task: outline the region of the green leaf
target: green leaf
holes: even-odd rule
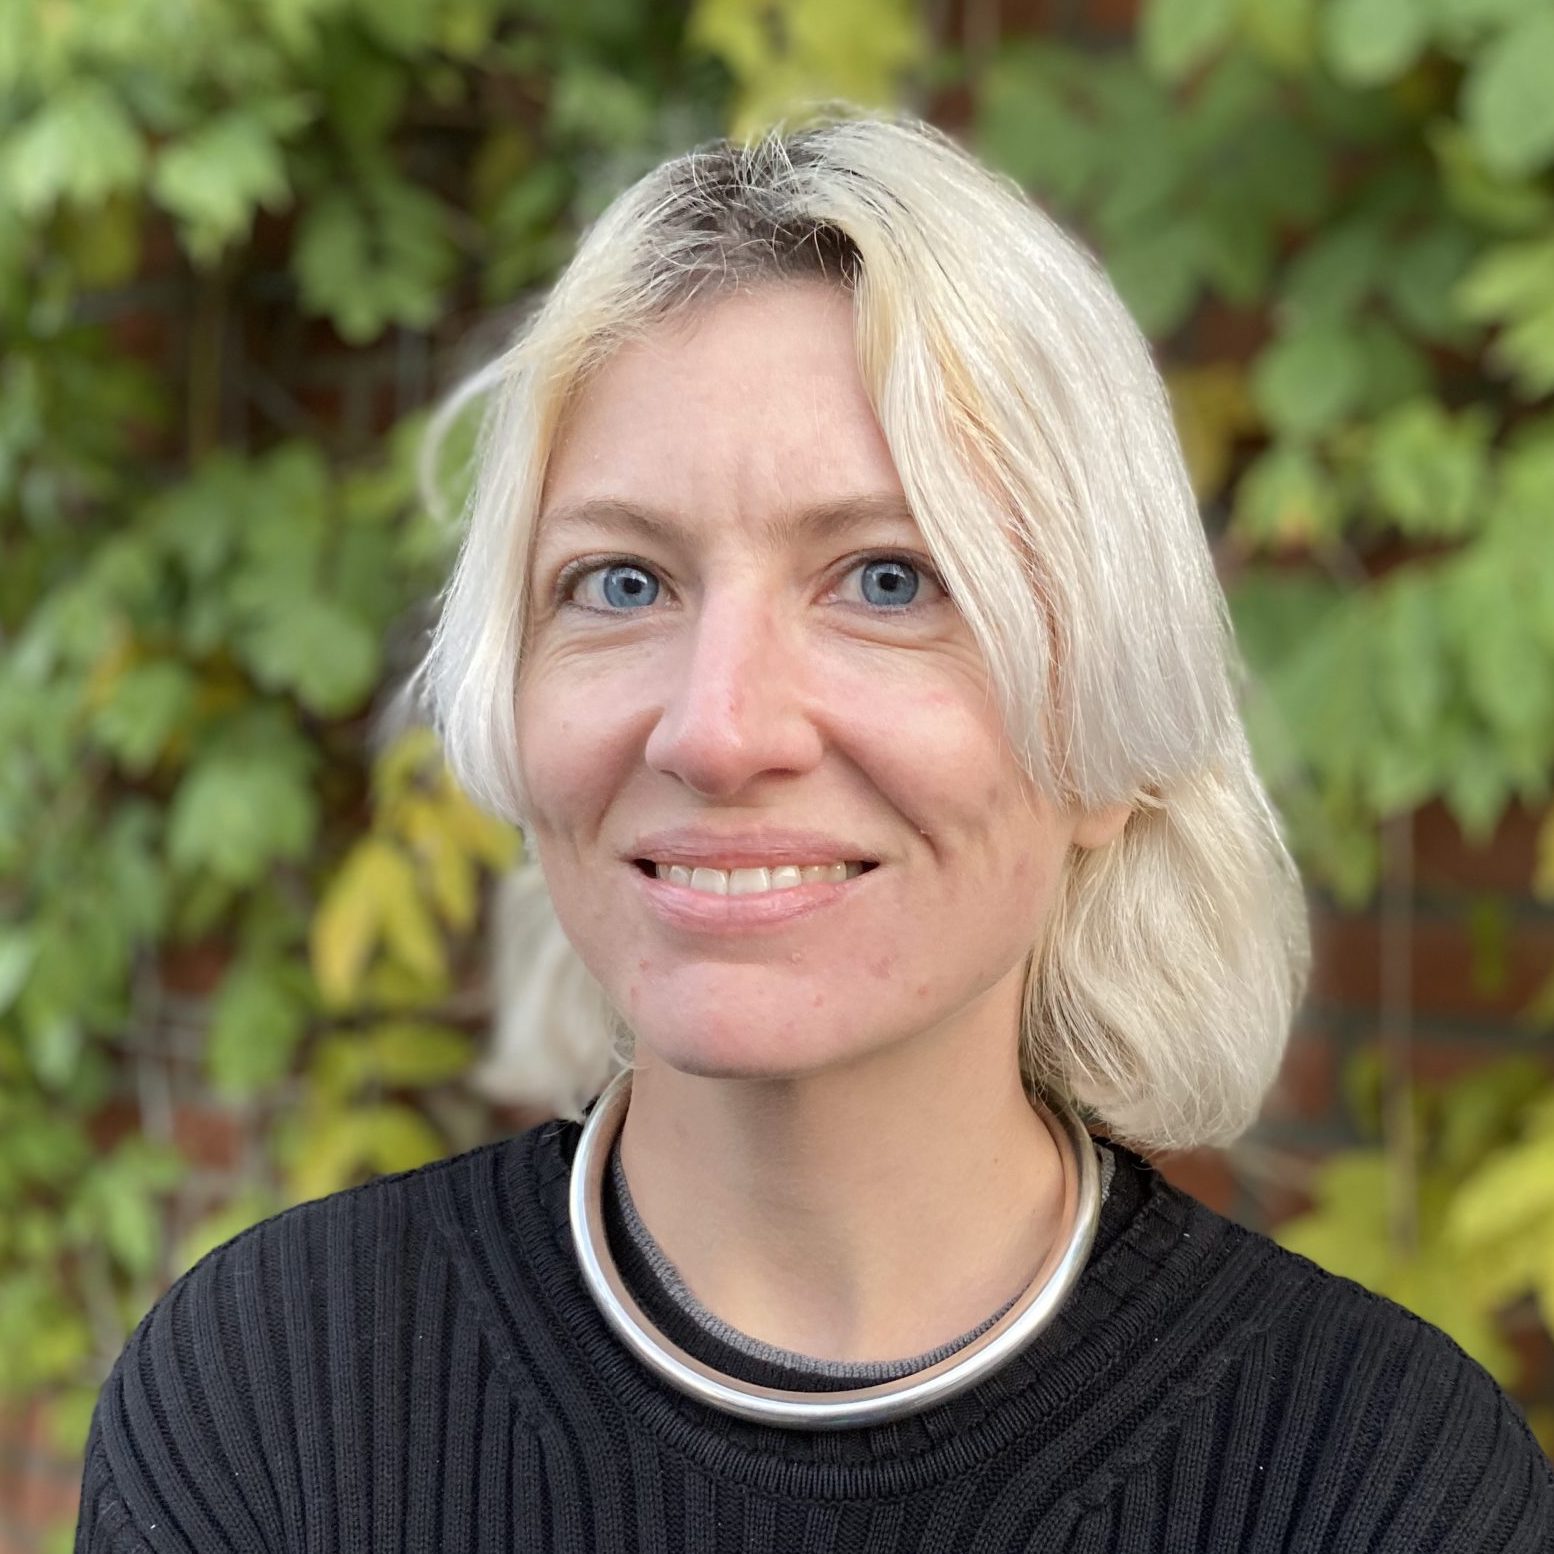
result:
[[[174,797],[169,824],[169,856],[176,868],[207,872],[230,885],[251,885],[260,879],[269,865],[278,860],[302,861],[313,843],[318,823],[317,802],[306,779],[290,764],[245,752],[218,752],[204,757],[187,772]]]
[[[1507,177],[1527,176],[1544,168],[1554,157],[1554,90],[1550,90],[1550,70],[1554,55],[1554,9],[1543,8],[1527,14],[1483,49],[1473,61],[1462,88],[1462,117],[1489,170]]]
[[[1506,325],[1490,351],[1490,358],[1508,369],[1525,391],[1539,395],[1554,387],[1554,239],[1543,238],[1500,245],[1488,252],[1473,267],[1457,289],[1457,300],[1468,318]]]
[[[1478,1166],[1488,1151],[1501,1143],[1512,1130],[1517,1115],[1547,1082],[1547,1069],[1529,1056],[1518,1055],[1499,1061],[1452,1081],[1441,1115],[1438,1154],[1443,1169],[1459,1182]]]
[[[1453,213],[1492,231],[1523,235],[1540,229],[1554,213],[1554,197],[1533,178],[1505,178],[1489,170],[1475,139],[1458,121],[1443,118],[1427,126],[1423,135],[1437,161],[1441,177],[1441,188]]]
[[[37,952],[37,942],[34,930],[24,925],[2,924],[0,928],[0,1015],[4,1014],[13,1004],[30,974]]]
[[[1429,0],[1439,27],[1465,41],[1485,31],[1498,28],[1538,9],[1545,0]]]
[[[1408,743],[1425,738],[1434,728],[1444,708],[1448,689],[1448,672],[1438,602],[1429,580],[1412,570],[1404,570],[1378,588],[1373,601],[1377,616],[1377,694],[1390,726]]]
[[[249,1228],[279,1211],[281,1207],[270,1194],[249,1189],[203,1218],[185,1234],[174,1253],[172,1269],[174,1278],[184,1273],[212,1251],[222,1246]]]
[[[1114,284],[1145,334],[1158,339],[1173,333],[1187,318],[1197,298],[1199,266],[1203,251],[1202,234],[1196,223],[1180,222],[1143,226],[1129,239],[1113,243],[1107,250],[1107,268]]]
[[[1362,413],[1379,414],[1410,398],[1426,393],[1432,384],[1434,375],[1429,357],[1412,341],[1383,317],[1371,314],[1359,317],[1351,326],[1354,345],[1364,364],[1364,383],[1360,406]]]
[[[270,690],[294,690],[304,707],[325,717],[338,716],[357,708],[374,686],[380,663],[379,644],[375,634],[359,620],[324,597],[286,598],[275,597],[272,608],[240,632],[237,647],[260,685]]]
[[[153,1270],[160,1251],[160,1218],[155,1205],[141,1184],[108,1175],[101,1185],[102,1227],[107,1246],[122,1266],[135,1276],[144,1276]]]
[[[1139,47],[1146,66],[1157,76],[1168,81],[1180,80],[1219,49],[1228,38],[1236,17],[1236,0],[1147,0],[1139,22]]]
[[[1353,413],[1367,391],[1367,358],[1352,330],[1335,321],[1321,321],[1286,333],[1260,354],[1252,374],[1253,398],[1273,429],[1290,435],[1307,436],[1327,430]]]
[[[1463,743],[1454,753],[1444,792],[1445,805],[1468,839],[1480,847],[1488,842],[1509,798],[1510,783],[1504,760],[1478,743]]]
[[[165,660],[134,666],[113,682],[109,699],[93,713],[90,725],[94,737],[129,775],[145,776],[157,762],[173,733],[185,725],[192,711],[197,685],[194,675],[180,662]]]
[[[305,311],[327,315],[345,341],[358,346],[375,339],[391,323],[422,329],[435,322],[442,305],[442,292],[458,260],[449,240],[447,217],[441,204],[430,195],[392,175],[374,177],[358,190],[337,189],[325,193],[311,206],[300,225],[292,259]]]
[[[11,132],[0,155],[0,196],[6,196],[23,216],[36,217],[46,212],[61,198],[92,205],[119,191],[132,189],[141,181],[147,159],[139,131],[116,98],[100,81],[76,80],[53,95],[17,129]]]
[[[1233,517],[1235,528],[1245,536],[1275,546],[1305,546],[1331,534],[1336,528],[1342,511],[1329,474],[1309,451],[1294,443],[1271,447],[1254,461],[1237,486]]]
[[[1049,50],[1022,42],[1002,50],[983,74],[977,99],[977,141],[980,154],[1040,198],[1071,207],[1088,189],[1106,162],[1102,132],[1063,95]]]
[[[1303,75],[1310,67],[1316,52],[1317,26],[1317,0],[1240,0],[1240,28],[1247,45],[1276,68]]]
[[[34,1072],[45,1087],[56,1092],[63,1091],[75,1076],[82,1055],[84,1035],[80,1022],[70,1010],[53,1003],[29,998],[30,989],[24,992],[22,1005],[24,1046]]]
[[[1339,79],[1361,87],[1397,79],[1417,60],[1430,36],[1431,16],[1425,0],[1330,0],[1323,14],[1323,39],[1325,56]]]
[[[161,149],[151,181],[152,192],[161,205],[181,221],[185,246],[196,262],[210,263],[229,242],[247,235],[257,205],[279,213],[290,201],[290,188],[281,150],[273,134],[256,113],[239,109],[224,114]]]
[[[1423,338],[1461,346],[1471,339],[1473,333],[1463,321],[1454,292],[1480,250],[1480,238],[1466,226],[1444,222],[1409,240],[1390,254],[1383,279],[1384,290],[1398,318]]]
[[[1527,613],[1516,607],[1519,588],[1513,565],[1479,547],[1443,576],[1440,595],[1471,700],[1493,730],[1508,736],[1546,729],[1554,720],[1554,687]]]
[[[1350,313],[1359,307],[1385,272],[1389,258],[1383,222],[1368,212],[1317,234],[1289,266],[1282,289],[1285,308],[1300,320]]]
[[[1435,400],[1415,399],[1398,406],[1376,424],[1370,459],[1370,477],[1383,510],[1410,536],[1459,538],[1482,523],[1488,464],[1488,446],[1493,429],[1487,412],[1471,409],[1453,418]]]
[[[306,1025],[307,1003],[297,984],[296,968],[267,958],[245,959],[228,971],[214,1001],[205,1061],[212,1084],[224,1099],[235,1100],[250,1096],[279,1080],[288,1071],[293,1053]]]

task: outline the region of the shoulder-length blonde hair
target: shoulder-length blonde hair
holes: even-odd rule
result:
[[[666,162],[619,196],[590,230],[543,306],[504,353],[459,386],[432,420],[423,470],[452,419],[473,396],[488,394],[464,539],[426,655],[413,677],[458,781],[483,807],[524,825],[514,706],[534,524],[548,453],[568,398],[617,345],[670,315],[741,287],[819,276],[852,293],[861,373],[928,549],[982,649],[1015,750],[1042,792],[1059,804],[1136,806],[1112,844],[1073,853],[1046,932],[1029,959],[1019,1056],[1026,1084],[1086,1105],[1110,1131],[1147,1149],[1229,1142],[1251,1123],[1276,1072],[1310,959],[1301,883],[1252,762],[1235,700],[1240,664],[1160,379],[1141,334],[1096,262],[1016,189],[924,123],[848,116],[746,146],[721,141]],[[544,931],[528,930],[542,984],[529,990],[525,1016],[582,1050],[631,1037],[612,1017],[546,912]]]

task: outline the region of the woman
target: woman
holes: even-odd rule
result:
[[[533,324],[471,389],[495,389],[467,536],[422,677],[463,784],[526,830],[562,930],[619,1023],[629,1063],[581,1116],[287,1211],[212,1252],[149,1313],[103,1390],[89,1444],[80,1549],[963,1551],[1547,1550],[1554,1477],[1511,1402],[1449,1339],[1404,1311],[1228,1222],[1162,1181],[1139,1150],[1231,1140],[1250,1123],[1275,1072],[1308,963],[1301,893],[1235,714],[1230,633],[1158,379],[1141,338],[1096,266],[1011,189],[922,125],[858,120],[677,159],[646,177],[601,218]]]

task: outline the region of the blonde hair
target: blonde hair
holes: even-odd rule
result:
[[[1072,854],[1048,927],[1028,962],[1019,1058],[1026,1084],[1085,1105],[1115,1134],[1148,1149],[1230,1142],[1253,1121],[1276,1072],[1309,966],[1308,928],[1301,883],[1253,764],[1235,698],[1241,666],[1160,379],[1139,331],[1096,262],[1022,195],[929,125],[846,116],[744,146],[722,141],[668,161],[621,194],[592,227],[546,302],[504,353],[458,387],[431,422],[423,471],[452,420],[472,398],[494,391],[482,424],[466,531],[427,653],[414,676],[457,779],[479,804],[522,825],[526,806],[517,759],[514,694],[524,630],[528,558],[548,451],[569,397],[619,344],[675,313],[745,286],[816,276],[852,293],[861,372],[926,544],[982,651],[1016,754],[1047,797],[1090,810],[1125,800],[1136,806],[1115,842]],[[588,980],[552,969],[558,999],[526,1014],[552,1035],[590,1023],[602,1055],[612,1033]]]

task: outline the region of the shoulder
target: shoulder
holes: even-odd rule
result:
[[[118,1550],[132,1528],[153,1548],[291,1547],[292,1522],[307,1497],[312,1442],[329,1440],[344,1407],[366,1410],[383,1377],[376,1356],[398,1368],[411,1343],[418,1303],[451,1301],[456,1280],[447,1244],[460,1175],[489,1165],[506,1140],[288,1208],[250,1227],[207,1253],[162,1293],[133,1330],[100,1388],[87,1445],[79,1539],[94,1549],[95,1525],[122,1528],[100,1546]]]
[[[1191,1323],[1204,1337],[1196,1390],[1203,1404],[1217,1410],[1225,1453],[1247,1452],[1249,1472],[1267,1481],[1264,1497],[1284,1497],[1299,1546],[1458,1551],[1546,1550],[1554,1530],[1554,1468],[1529,1429],[1521,1410],[1484,1368],[1443,1331],[1392,1301],[1216,1214],[1188,1196],[1161,1184],[1156,1187],[1180,1199],[1183,1233],[1207,1238],[1215,1248],[1191,1308]],[[1255,1428],[1256,1442],[1238,1432]]]

